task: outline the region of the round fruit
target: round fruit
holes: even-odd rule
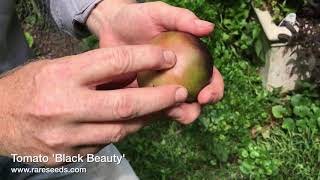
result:
[[[213,60],[211,55],[208,49],[205,44],[201,42],[198,38],[190,34],[181,32],[164,32],[159,35],[152,40],[150,44],[158,46],[162,48],[167,49],[174,51],[177,57],[177,61],[176,65],[172,68],[167,70],[155,71],[147,71],[138,73],[137,81],[140,87],[151,87],[163,85],[176,84],[181,85],[187,88],[188,92],[188,97],[187,101],[192,102],[197,101],[197,97],[202,88],[208,84],[211,78],[212,74]]]

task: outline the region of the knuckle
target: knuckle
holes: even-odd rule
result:
[[[28,115],[35,119],[42,120],[40,121],[44,123],[51,120],[55,118],[57,119],[61,116],[68,113],[69,110],[59,103],[55,102],[55,99],[50,98],[47,93],[43,92],[39,92],[34,95],[34,96],[32,100],[28,106],[27,107],[27,111]]]
[[[125,127],[124,129],[123,125],[118,125],[113,128],[113,132],[110,140],[112,142],[110,143],[114,143],[118,142],[125,137],[126,133],[125,132]]]
[[[47,96],[46,96],[40,92],[36,92],[32,100],[28,106],[27,107],[27,112],[32,118],[42,120],[40,121],[45,121],[50,120],[54,113],[53,110],[55,109],[49,107],[51,106]]]
[[[130,48],[115,48],[112,52],[112,56],[109,60],[109,61],[111,68],[114,72],[123,73],[128,71],[132,65],[133,64],[133,60],[132,49]]]
[[[143,48],[145,53],[150,54],[148,55],[153,57],[148,61],[150,64],[151,68],[159,68],[163,65],[164,61],[163,50],[158,47],[154,46],[146,46],[144,47]]]
[[[134,101],[132,97],[128,95],[124,96],[122,96],[117,99],[114,106],[114,110],[113,113],[115,118],[117,119],[124,120],[132,118],[137,116],[137,112],[138,114],[136,107],[137,107],[134,103]]]
[[[68,144],[66,140],[68,139],[64,136],[64,133],[59,132],[55,130],[51,131],[47,131],[49,130],[42,132],[40,136],[40,140],[47,146],[51,149],[56,150],[56,149],[60,149],[67,146]]]
[[[48,108],[46,108],[46,103],[47,105],[46,100],[36,100],[36,102],[34,102],[30,108],[29,112],[30,112],[31,115],[37,119],[46,119],[46,120],[50,118],[51,117],[51,113]],[[38,97],[37,99],[39,99]]]
[[[194,14],[195,13],[190,10],[183,8],[181,8],[180,11],[181,15],[182,15],[186,16],[184,15],[193,16],[197,16]]]

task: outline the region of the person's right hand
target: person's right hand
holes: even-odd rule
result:
[[[51,61],[47,60],[30,63],[0,79],[0,155],[8,156],[15,154],[33,156],[43,155],[51,157],[57,153],[69,155],[95,153],[105,144],[116,142],[130,133],[134,132],[143,127],[147,120],[144,118],[149,114],[163,110],[185,101],[187,97],[187,90],[180,86],[174,85],[150,88],[131,88],[103,91],[98,91],[95,87],[99,84],[105,84],[120,75],[151,69],[165,69],[174,66],[176,58],[172,51],[168,51],[152,46],[127,46],[115,48],[94,50],[80,55],[67,57]],[[62,165],[51,158],[46,165],[51,166]]]

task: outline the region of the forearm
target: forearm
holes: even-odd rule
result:
[[[15,129],[11,126],[14,122],[15,124],[14,118],[18,118],[16,113],[11,111],[13,110],[11,109],[20,109],[18,104],[15,104],[15,103],[11,97],[15,96],[17,97],[21,96],[21,94],[17,92],[13,91],[15,89],[21,88],[25,88],[29,85],[26,84],[26,87],[16,87],[14,86],[18,84],[16,83],[9,83],[12,82],[17,82],[20,80],[11,76],[11,74],[15,73],[21,66],[18,67],[5,73],[1,74],[0,81],[0,100],[1,98],[0,107],[0,130],[1,128],[0,135],[0,156],[10,156],[10,152],[8,150],[8,146],[10,146],[14,141],[9,137],[13,137],[16,134]]]

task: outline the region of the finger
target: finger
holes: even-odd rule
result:
[[[149,119],[147,116],[143,117],[142,117],[138,119],[134,119],[126,122],[124,126],[125,130],[125,133],[126,131],[127,135],[129,135],[138,131],[149,124],[150,122],[149,123]]]
[[[136,132],[145,126],[149,122],[144,118],[140,118],[142,119],[137,119],[124,122],[119,122],[97,123],[83,123],[79,126],[72,130],[74,135],[72,139],[72,144],[75,145],[86,145],[86,146],[90,145],[93,147],[88,148],[84,148],[81,146],[80,147],[82,154],[90,152],[95,152],[97,149],[97,145],[103,145],[111,143],[115,143],[118,142],[130,134]]]
[[[73,72],[73,76],[76,77],[83,83],[92,85],[93,84],[99,84],[107,82],[108,80],[111,81],[113,77],[125,74],[134,73],[139,71],[148,70],[152,69],[157,70],[170,68],[174,66],[176,62],[176,56],[173,51],[167,50],[162,49],[158,47],[149,45],[140,45],[138,46],[127,46],[112,48],[94,50],[77,56],[73,57],[74,61],[70,61],[69,67]]]
[[[161,2],[152,2],[146,4],[148,14],[157,22],[160,26],[165,28],[165,30],[174,30],[186,32],[193,34],[197,36],[206,36],[212,32],[214,28],[214,26],[212,23],[205,21],[199,19],[192,11],[185,9],[168,5],[168,4]]]
[[[167,86],[154,87],[142,88],[133,88],[116,90],[108,91],[90,91],[83,95],[83,98],[80,98],[80,104],[77,106],[80,108],[78,116],[84,121],[88,122],[89,121],[93,122],[110,121],[128,120],[150,114],[150,113],[157,112],[185,101],[187,97],[187,90],[183,87],[175,85],[171,85]]]
[[[167,111],[167,114],[168,116],[173,118],[179,122],[183,124],[189,124],[195,121],[199,116],[201,112],[201,106],[197,103],[195,103],[189,104],[184,103],[171,109]]]
[[[214,68],[213,72],[212,81],[212,82],[201,91],[198,96],[198,102],[201,104],[215,103],[219,101],[223,98],[224,92],[224,83],[223,78],[221,74],[218,69]]]

